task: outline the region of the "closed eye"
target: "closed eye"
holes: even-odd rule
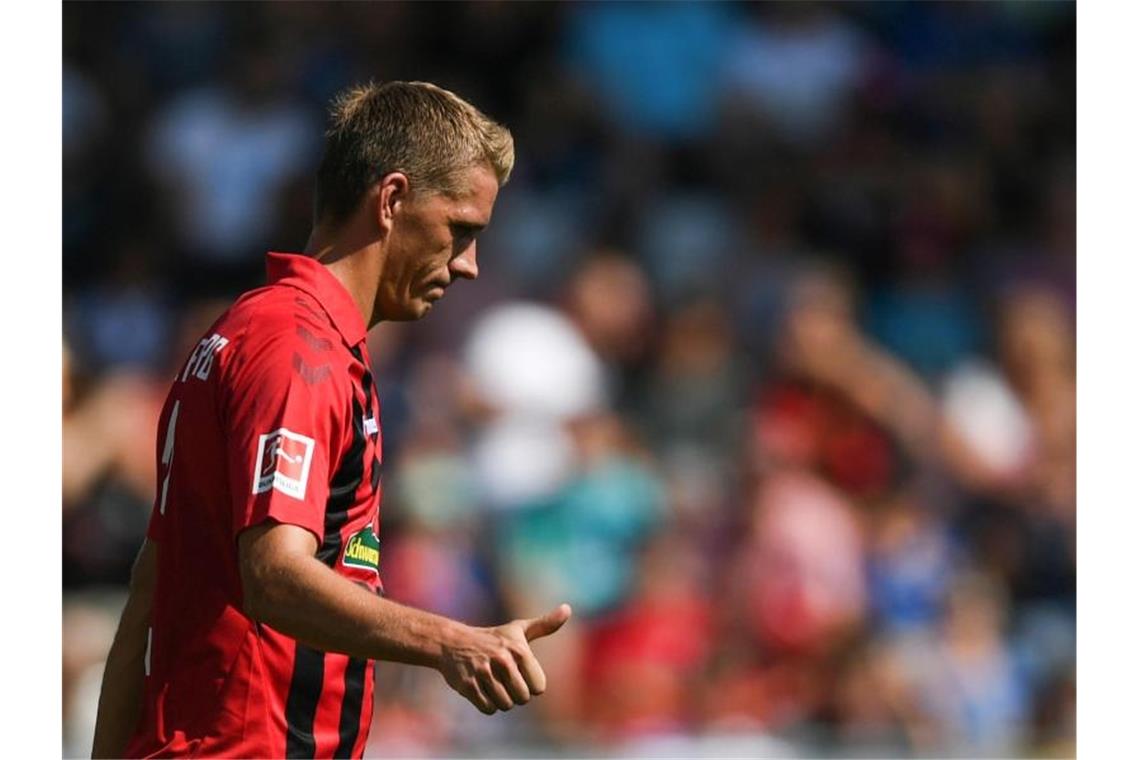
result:
[[[453,238],[453,244],[456,249],[461,252],[467,248],[483,228],[483,225],[455,222],[450,225]]]

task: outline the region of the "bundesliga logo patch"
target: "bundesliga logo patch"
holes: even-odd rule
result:
[[[304,498],[315,443],[313,439],[284,428],[259,436],[258,453],[254,471],[253,494],[259,494],[274,489],[299,500]]]

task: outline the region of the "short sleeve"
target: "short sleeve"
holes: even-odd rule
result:
[[[331,473],[337,465],[352,403],[347,379],[325,366],[325,371],[313,373],[304,346],[291,339],[292,330],[268,337],[246,351],[236,352],[232,368],[226,372],[222,397],[222,420],[226,438],[229,485],[232,495],[232,535],[269,519],[306,528],[321,540],[322,534]],[[245,341],[247,348],[252,342],[250,335]]]

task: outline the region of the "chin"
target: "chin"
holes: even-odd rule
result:
[[[417,298],[400,303],[397,308],[391,309],[389,316],[383,317],[387,321],[415,321],[421,319],[429,313],[433,309],[434,302],[430,300],[422,298]]]
[[[433,302],[421,299],[409,305],[401,319],[403,321],[412,321],[421,319],[427,315],[433,308]]]

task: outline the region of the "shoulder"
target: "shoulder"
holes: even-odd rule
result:
[[[286,286],[271,286],[249,292],[241,297],[219,323],[221,328],[228,331],[232,350],[227,358],[227,380],[232,383],[251,379],[264,383],[269,378],[276,383],[291,382],[293,375],[314,388],[347,386],[347,375],[344,368],[349,352],[329,318],[314,298],[305,292]]]
[[[220,322],[232,333],[231,340],[247,351],[295,347],[330,352],[340,343],[339,335],[329,318],[314,298],[307,293],[288,286],[269,286],[245,293],[230,309]]]

